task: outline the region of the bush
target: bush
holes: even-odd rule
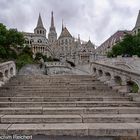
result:
[[[16,65],[18,70],[22,68],[24,65],[28,64],[32,64],[33,62],[32,56],[31,58],[28,54],[23,54],[21,55],[20,55],[16,61]]]
[[[40,61],[41,58],[43,58],[43,54],[38,52],[37,54],[36,52],[35,61]]]
[[[112,51],[108,52],[107,56],[110,57],[115,57],[119,55],[126,56],[138,55],[140,58],[140,33],[137,35],[132,36],[134,35],[126,35],[122,41],[113,46]]]

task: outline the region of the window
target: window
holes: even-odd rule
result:
[[[64,51],[64,48],[62,46],[62,51]]]
[[[40,39],[39,38],[38,43],[42,43],[42,40]]]
[[[42,34],[42,31],[40,29],[40,34]]]
[[[63,39],[61,42],[61,45],[65,44],[64,43]]]
[[[68,43],[67,38],[65,41],[66,46]]]
[[[37,34],[39,34],[39,30],[37,30]]]
[[[69,44],[71,44],[71,40],[69,38]]]
[[[32,38],[30,41],[30,43],[31,45],[34,41]]]

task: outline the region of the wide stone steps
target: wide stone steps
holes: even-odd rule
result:
[[[126,96],[122,93],[118,93],[117,90],[113,90],[103,83],[102,83],[94,77],[90,76],[74,75],[52,76],[37,75],[35,76],[18,76],[11,79],[9,83],[8,83],[0,89],[0,135],[10,135],[14,134],[27,135],[38,135],[59,136],[101,136],[114,137],[121,136],[140,136],[140,103],[132,101],[132,99]]]
[[[130,114],[128,117],[128,114],[96,114],[92,115],[88,114],[84,115],[83,114],[81,115],[0,115],[0,120],[2,124],[5,123],[3,124],[13,123],[11,124],[22,123],[129,123],[140,123],[140,114]]]
[[[50,97],[0,97],[0,102],[59,102],[57,101],[61,102],[65,102],[68,101],[66,102],[72,101],[70,102],[75,101],[128,101],[132,99],[129,97],[119,97],[121,96],[115,97],[98,96],[94,96],[92,97],[52,97],[54,98]]]
[[[140,107],[140,103],[136,102],[124,101],[76,101],[74,102],[0,102],[0,107],[18,107],[16,106],[21,107],[118,107],[116,106],[121,107],[133,107],[135,106]]]
[[[65,115],[63,114],[72,115],[89,114],[129,114],[140,114],[140,108],[138,107],[60,107],[62,108],[56,107],[24,107],[6,107],[2,108],[1,106],[0,110],[0,114],[3,115]]]
[[[101,136],[105,137],[106,136],[116,136],[114,137],[120,136],[135,137],[140,136],[140,124],[136,123],[63,123],[57,124],[59,123],[49,124],[42,123],[40,124],[36,123],[30,124],[26,124],[22,123],[24,124],[1,124],[0,129],[0,135],[8,134],[10,135],[14,134],[19,135],[35,135],[40,134],[48,136],[80,136]],[[137,139],[133,139],[131,140],[135,140]]]

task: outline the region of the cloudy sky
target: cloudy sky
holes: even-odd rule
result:
[[[90,39],[94,44],[99,45],[106,39],[111,35],[118,30],[125,30],[123,29],[131,30],[135,25],[136,20],[138,13],[140,9],[140,0],[0,0],[0,22],[5,24],[9,28],[16,28],[20,31],[33,32],[34,27],[35,28],[39,13],[40,11],[44,25],[48,32],[50,24],[50,14],[53,9],[54,12],[56,29],[59,36],[61,29],[61,25],[62,19],[64,19],[64,23],[67,27],[73,36],[77,37],[80,33],[81,39],[86,40]]]

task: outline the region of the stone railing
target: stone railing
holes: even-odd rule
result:
[[[127,92],[131,92],[132,89],[131,89],[134,84],[136,84],[139,90],[137,91],[140,92],[140,73],[137,71],[126,69],[122,69],[122,68],[107,64],[105,64],[97,62],[92,62],[91,65],[91,70],[93,74],[94,75],[101,81],[102,81],[107,84],[108,84],[108,86],[112,87],[112,88],[120,90],[118,91]]]
[[[70,65],[68,63],[62,62],[45,62],[45,66],[48,67],[69,67]]]
[[[47,76],[48,75],[52,75],[61,74],[59,75],[63,74],[61,75],[66,74],[71,74],[72,70],[71,72],[71,68],[70,64],[63,62],[45,62],[45,67]]]
[[[16,75],[16,67],[14,62],[12,61],[7,61],[9,62],[0,63],[0,86],[1,86],[7,82],[10,78]]]

